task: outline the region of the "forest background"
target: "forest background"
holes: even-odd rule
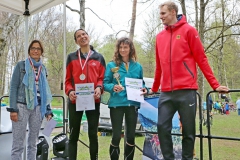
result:
[[[159,4],[163,2],[158,0],[131,0],[131,7],[122,8],[122,14],[126,12],[130,18],[119,23],[118,27],[114,26],[114,22],[109,18],[111,11],[110,9],[108,14],[102,14],[90,8],[94,0],[74,0],[75,8],[67,4],[67,8],[68,12],[72,12],[80,18],[77,24],[72,17],[67,15],[66,29],[66,53],[68,54],[78,49],[78,46],[74,43],[73,35],[76,29],[81,28],[86,29],[91,38],[91,43],[97,51],[103,55],[107,64],[112,58],[115,47],[116,39],[122,36],[127,36],[133,39],[138,55],[138,61],[142,64],[145,77],[154,77],[155,63],[155,37],[164,27],[159,18]],[[231,89],[238,89],[240,85],[240,36],[240,0],[174,0],[179,6],[180,13],[186,15],[188,22],[197,29],[201,38],[205,51],[215,75],[221,84],[227,86]],[[42,41],[44,45],[44,63],[48,70],[48,79],[53,94],[64,94],[61,88],[61,84],[64,80],[63,75],[64,71],[63,50],[63,31],[63,5],[59,5],[29,17],[29,42],[34,39],[38,39]],[[9,91],[10,81],[14,67],[19,60],[25,59],[24,52],[24,17],[0,11],[0,95],[8,95]],[[205,97],[206,93],[212,90],[208,84],[201,71],[199,71],[198,76],[199,92],[202,97]],[[113,6],[117,0],[101,0],[109,6]],[[240,94],[228,94],[229,99],[234,102]],[[86,12],[99,20],[97,23],[86,16]],[[109,32],[98,31],[101,21],[101,27]],[[144,18],[138,19],[140,14],[144,14]],[[214,100],[219,99],[216,93]],[[93,21],[90,23],[85,23],[88,21]]]

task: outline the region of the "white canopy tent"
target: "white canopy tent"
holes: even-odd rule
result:
[[[63,38],[64,42],[63,47],[64,45],[64,62],[66,61],[66,4],[65,2],[69,0],[0,0],[0,11],[3,11],[19,15],[24,15],[25,19],[25,36],[24,34],[25,39],[24,50],[25,54],[25,58],[28,57],[28,27],[28,18],[29,16],[40,12],[57,5],[63,3],[64,3],[64,7],[63,12],[64,12],[63,23],[64,33]],[[11,158],[7,156],[11,155],[7,155],[5,158],[4,155],[1,155],[3,159],[7,159]],[[63,79],[65,79],[64,74],[65,76],[65,62],[64,64],[63,62],[64,68],[63,66],[64,70]],[[22,158],[26,159],[26,152],[24,152],[24,157]],[[66,134],[66,126],[64,126],[64,131]],[[0,125],[1,123],[1,118],[0,120]],[[0,111],[0,115],[1,117],[1,113]]]
[[[29,57],[28,56],[28,16],[35,14],[52,7],[59,4],[64,3],[64,7],[63,11],[64,13],[63,20],[64,36],[63,34],[64,45],[63,43],[64,49],[64,56],[63,61],[65,62],[66,60],[66,4],[65,2],[69,0],[0,0],[0,11],[4,11],[15,14],[20,15],[24,15],[25,19],[25,46],[24,44],[25,49],[24,50],[25,54],[25,58]],[[63,63],[64,66],[62,67],[64,68],[63,75],[63,79],[65,79],[65,63]],[[64,131],[66,129],[65,127]],[[0,123],[1,125],[1,120]]]
[[[19,15],[23,15],[23,13],[24,13],[28,10],[31,15],[35,14],[49,8],[67,1],[68,0],[0,0],[0,10],[12,13]]]
[[[59,4],[66,2],[68,0],[0,0],[0,11],[4,11],[15,14],[20,15],[24,15],[25,17],[25,57],[27,57],[28,53],[27,54],[28,42],[28,16],[32,15],[47,9]],[[64,17],[67,17],[66,16],[66,11],[64,11]],[[64,20],[63,24],[65,24],[66,19],[64,18]],[[66,29],[66,26],[64,26],[64,29]],[[65,7],[63,8],[65,8],[64,10],[67,8]],[[64,38],[65,40],[65,37]]]

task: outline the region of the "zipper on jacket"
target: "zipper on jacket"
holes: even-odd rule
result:
[[[172,56],[171,58],[172,52],[172,29],[170,26],[171,32],[170,45],[170,79],[171,83],[170,81],[171,85],[171,89],[173,92],[173,87],[172,74]]]
[[[87,65],[87,77],[86,75],[87,79],[87,84],[88,82],[88,72],[89,74],[88,69],[89,66],[87,62],[86,61]]]
[[[185,67],[186,68],[193,78],[194,78],[194,74],[192,72],[189,68],[185,61],[183,63]]]
[[[123,62],[126,72],[128,73],[129,68],[130,64],[130,62],[127,63]],[[127,69],[126,67],[127,65]]]

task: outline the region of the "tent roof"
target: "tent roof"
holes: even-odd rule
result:
[[[28,8],[31,16],[32,15],[35,14],[44,10],[50,8],[54,6],[62,3],[68,0],[29,0],[29,4]],[[0,11],[4,11],[12,13],[19,15],[23,15],[23,14],[25,11],[25,0],[0,0]]]

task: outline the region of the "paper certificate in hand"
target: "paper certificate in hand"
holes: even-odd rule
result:
[[[94,84],[92,83],[83,83],[81,84],[75,84],[75,91],[77,96],[76,103],[76,111],[93,110],[95,109],[94,91]]]
[[[56,121],[53,119],[52,119],[48,121],[47,122],[42,132],[42,134],[47,135],[45,136],[50,137],[51,134],[53,130],[56,126],[57,125],[57,121]]]
[[[141,79],[125,78],[125,82],[126,86],[127,96],[128,100],[130,100],[140,102],[144,102],[144,96],[140,94],[143,92],[141,91],[143,84],[143,80]]]

